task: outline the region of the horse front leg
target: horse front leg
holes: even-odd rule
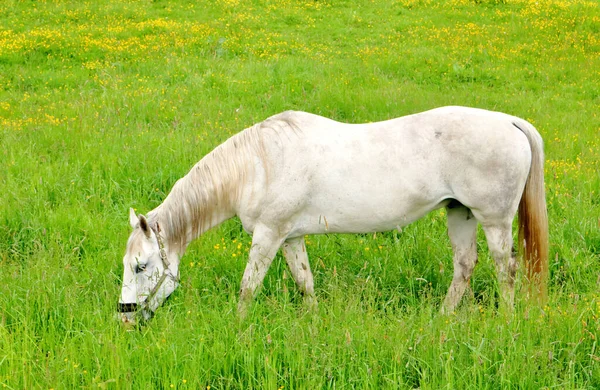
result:
[[[311,271],[303,236],[286,240],[282,247],[284,256],[289,267],[291,273],[299,289],[304,296],[305,303],[311,310],[317,306],[317,302],[314,291],[314,284],[313,275]]]
[[[273,230],[261,224],[254,229],[252,244],[249,254],[249,259],[241,282],[240,293],[240,299],[238,305],[238,314],[240,318],[246,317],[249,307],[257,289],[261,285],[268,270],[275,256],[285,237],[282,237]]]

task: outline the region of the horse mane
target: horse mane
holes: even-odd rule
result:
[[[226,213],[238,203],[241,191],[245,184],[254,177],[256,162],[260,161],[268,179],[269,173],[267,157],[266,141],[275,139],[283,142],[290,139],[290,135],[297,135],[299,131],[294,112],[288,111],[271,117],[232,136],[205,156],[183,177],[177,181],[163,203],[148,214],[148,220],[152,227],[158,223],[170,247],[182,254],[187,244],[212,226],[219,212]]]

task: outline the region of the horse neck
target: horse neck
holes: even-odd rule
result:
[[[282,132],[287,128],[296,129],[287,118],[283,118],[283,122],[275,120],[268,120],[261,124],[257,124],[235,135],[216,148],[196,164],[188,174],[177,182],[166,199],[154,212],[160,223],[165,225],[169,242],[177,248],[181,255],[190,242],[211,228],[234,216],[239,206],[242,191],[248,183],[255,179],[255,163],[257,158],[265,164],[265,147],[262,134],[270,128],[273,135]]]
[[[237,184],[232,182],[234,178],[229,175],[223,175],[216,180],[212,175],[217,174],[223,169],[211,169],[204,158],[184,177],[177,182],[163,203],[149,214],[149,220],[158,222],[162,233],[169,247],[174,248],[181,257],[189,243],[207,231],[235,215],[237,196]]]

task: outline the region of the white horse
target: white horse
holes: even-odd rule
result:
[[[454,275],[442,308],[446,312],[453,311],[463,295],[477,260],[476,237],[477,223],[482,225],[496,268],[502,303],[512,306],[514,299],[514,281],[517,264],[513,251],[512,224],[515,214],[519,211],[519,240],[527,270],[527,278],[535,283],[536,294],[544,296],[547,271],[548,231],[543,173],[543,141],[536,129],[525,120],[502,113],[463,107],[445,107],[378,123],[344,124],[313,114],[289,111],[276,115],[233,136],[198,162],[187,175],[178,181],[163,203],[145,216],[130,211],[131,232],[123,261],[124,267],[123,285],[119,303],[120,316],[124,322],[134,322],[136,312],[148,318],[177,287],[180,260],[190,242],[209,229],[236,215],[253,238],[248,261],[241,283],[239,311],[243,315],[280,247],[296,283],[308,302],[315,302],[314,285],[304,241],[305,235],[327,233],[365,233],[399,229],[433,210],[447,207],[448,233],[454,253]]]

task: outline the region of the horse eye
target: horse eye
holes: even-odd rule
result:
[[[137,263],[134,270],[136,274],[139,273],[143,272],[146,268],[146,264],[141,264]]]

